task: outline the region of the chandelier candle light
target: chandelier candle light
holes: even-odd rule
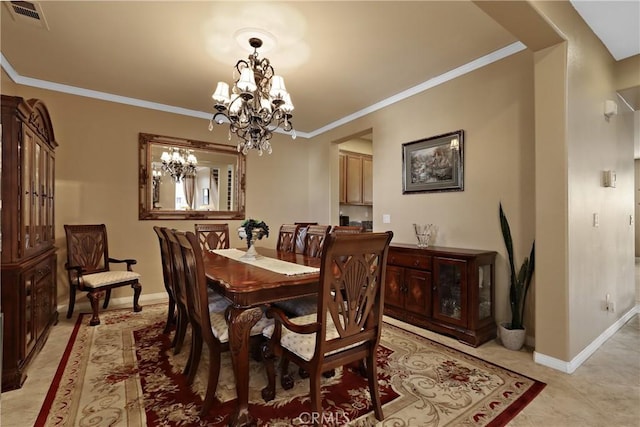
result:
[[[219,82],[213,96],[216,112],[210,121],[209,130],[213,130],[213,123],[222,124],[226,121],[230,123],[229,134],[229,140],[233,132],[240,140],[236,148],[245,155],[252,149],[257,149],[261,156],[265,151],[271,155],[272,149],[270,141],[273,132],[280,126],[284,132],[291,132],[292,139],[297,138],[291,122],[293,107],[290,94],[286,90],[283,77],[277,75],[267,58],[259,59],[257,49],[262,46],[262,40],[258,38],[250,38],[249,43],[254,49],[254,53],[249,55],[248,60],[239,59],[234,69],[234,77],[235,81],[230,96],[228,83]]]
[[[164,151],[161,156],[162,166],[163,171],[169,174],[176,183],[181,182],[181,179],[190,176],[194,176],[196,172],[197,160],[194,154],[189,150],[172,147],[171,149],[171,153]]]

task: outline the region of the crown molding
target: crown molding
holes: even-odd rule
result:
[[[454,79],[526,49],[525,45],[519,41],[507,46],[424,82],[358,111],[310,132],[302,132],[296,131],[297,136],[308,139],[317,136],[362,117]],[[17,84],[101,100],[192,117],[210,120],[212,116],[212,112],[204,112],[112,94],[33,78],[20,75],[11,65],[4,55],[0,51],[0,64],[11,79]],[[275,132],[282,133],[279,127]]]

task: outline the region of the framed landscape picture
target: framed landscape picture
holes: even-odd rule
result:
[[[457,131],[403,144],[402,148],[403,156],[403,194],[426,192],[463,191],[464,187],[464,167],[464,133],[462,129]]]

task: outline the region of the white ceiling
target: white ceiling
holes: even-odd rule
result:
[[[619,1],[613,0],[605,1],[583,0],[571,0],[572,5],[603,43],[616,60],[621,60],[635,55],[640,54],[640,0],[629,0]]]
[[[241,47],[248,35],[236,36],[241,29],[261,28],[271,34],[276,43],[272,50],[260,49],[259,55],[270,59],[277,73],[283,75],[296,107],[293,122],[299,136],[311,137],[365,114],[524,49],[524,45],[471,2],[451,1],[377,2],[179,2],[175,1],[125,2],[54,1],[37,3],[44,18],[39,25],[25,23],[32,20],[13,17],[7,1],[0,7],[2,68],[19,83],[210,119],[213,112],[211,94],[219,80],[231,82],[233,64],[250,53]],[[640,0],[630,2],[578,1],[577,7],[617,5],[613,9],[628,17],[628,2],[635,8]],[[635,32],[617,34],[625,39],[624,46],[636,46],[639,25],[635,22]],[[614,55],[627,55],[616,50],[604,36],[599,35]],[[621,27],[620,21],[610,22],[604,28]],[[610,14],[599,12],[595,17],[611,19]]]

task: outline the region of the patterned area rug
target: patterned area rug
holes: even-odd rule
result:
[[[88,327],[88,314],[80,316],[35,425],[48,426],[225,426],[236,396],[229,352],[223,353],[220,380],[217,391],[218,401],[205,419],[198,415],[205,389],[208,362],[205,349],[195,382],[189,388],[181,373],[188,355],[189,335],[180,354],[173,355],[169,336],[162,334],[166,317],[166,304],[144,306],[143,312],[134,313],[127,309],[101,312],[102,325]],[[366,380],[350,367],[336,370],[336,375],[323,381],[324,424],[334,426],[503,426],[520,411],[544,388],[545,384],[452,349],[386,323],[377,357],[380,389],[385,420],[378,423],[372,412]],[[266,381],[262,363],[251,361],[250,400],[252,414],[262,426],[311,425],[307,381],[295,376],[295,387],[286,391],[278,386],[275,400],[266,404],[259,393]]]

